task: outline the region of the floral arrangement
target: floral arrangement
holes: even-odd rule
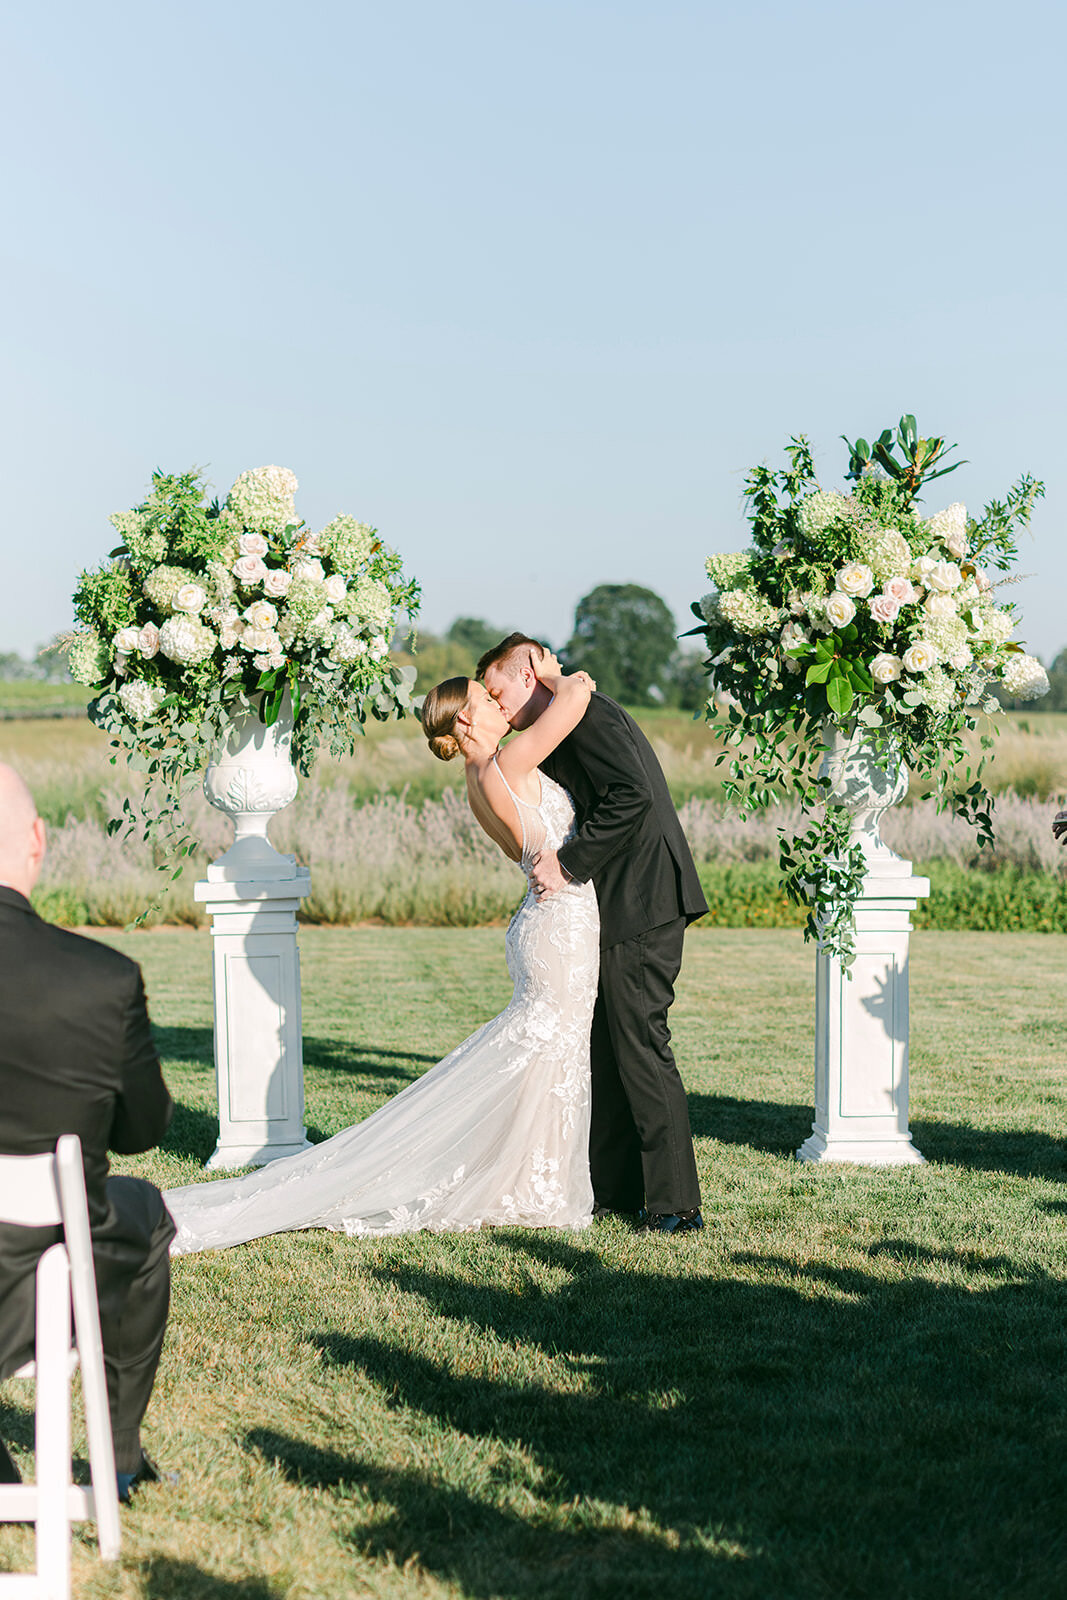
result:
[[[151,491],[142,505],[109,518],[123,540],[101,567],[81,572],[72,603],[81,628],[66,639],[71,676],[100,691],[89,707],[90,719],[112,734],[115,751],[150,780],[140,814],[144,837],[168,833],[166,857],[189,852],[194,843],[181,833],[180,792],[183,780],[204,767],[241,718],[256,710],[269,725],[278,718],[288,692],[295,718],[292,754],[306,774],[319,744],[326,741],[335,756],[348,753],[368,714],[384,719],[409,709],[415,669],[391,664],[389,652],[398,610],[415,617],[419,588],[402,574],[400,558],[367,526],[345,514],[315,533],[295,513],[296,477],[286,469],[271,465],[241,473],[223,503],[207,501],[207,487],[196,470],[179,475],[153,474]],[[136,820],[127,801],[125,819],[113,819],[111,831]],[[153,790],[162,791],[162,810],[148,802]]]
[[[817,775],[834,730],[861,733],[885,774],[902,764],[928,783],[939,804],[978,826],[980,843],[992,842],[991,799],[980,781],[985,754],[972,774],[962,735],[1002,708],[991,687],[999,683],[1009,699],[1034,699],[1049,688],[1044,668],[1013,639],[1016,611],[998,595],[1017,553],[1017,531],[1027,524],[1044,485],[1026,476],[975,520],[959,502],[925,517],[916,509],[920,486],[964,464],[943,465],[954,446],[921,437],[909,414],[870,445],[862,438],[849,446],[851,492],[825,491],[817,483],[810,447],[803,435],[790,440],[785,470],[756,467],[745,479],[753,542],[748,550],[707,559],[713,591],[692,607],[707,642],[712,683],[707,717],[728,719],[732,755],[727,792],[745,813],[787,795],[815,817],[805,833],[781,837],[781,864],[790,897],[810,908],[806,931],[848,960],[852,946],[852,913],[866,871],[861,849],[850,841],[850,816]]]

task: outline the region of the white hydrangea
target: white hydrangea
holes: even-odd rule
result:
[[[705,565],[708,577],[719,590],[723,590],[735,587],[748,576],[751,555],[748,551],[712,555],[707,558]]]
[[[919,688],[924,702],[930,710],[937,714],[946,714],[952,709],[957,697],[954,683],[950,675],[940,666],[936,666],[926,673]]]
[[[712,591],[702,597],[699,603],[699,607],[705,622],[711,627],[721,621],[721,616],[719,606],[719,596],[717,591]]]
[[[936,513],[926,521],[925,525],[931,538],[941,543],[954,558],[960,559],[967,553],[969,546],[966,507],[961,503],[955,503]]]
[[[842,519],[848,512],[848,497],[836,491],[826,491],[818,490],[804,497],[794,505],[793,512],[796,524],[801,534],[810,538]]]
[[[349,588],[345,604],[346,617],[354,624],[368,630],[384,631],[391,628],[393,617],[392,598],[386,585],[375,579],[361,577]]]
[[[292,471],[276,466],[266,466],[244,472],[236,480],[227,498],[227,507],[233,511],[245,528],[266,533],[281,534],[287,527],[298,523],[294,497],[299,484]]]
[[[207,570],[209,597],[214,605],[225,605],[234,594],[236,586],[228,565],[221,561],[208,561]]]
[[[88,629],[77,633],[69,645],[68,656],[68,668],[74,681],[90,686],[100,683],[108,674],[111,664],[111,652],[95,631]]]
[[[862,553],[877,582],[885,587],[891,579],[907,578],[912,560],[910,547],[902,533],[896,529],[886,529],[866,534],[860,541]]]
[[[974,637],[995,646],[1005,643],[1009,639],[1014,628],[1015,619],[1010,611],[992,607],[978,615]]]
[[[358,633],[347,624],[340,623],[336,626],[329,656],[330,660],[341,665],[348,665],[367,653],[367,643]]]
[[[124,710],[131,720],[142,722],[150,720],[156,713],[166,693],[162,685],[152,685],[140,680],[130,680],[120,684],[118,694]]]
[[[1038,698],[1047,693],[1050,686],[1046,671],[1038,659],[1026,653],[1012,653],[1003,670],[1002,679],[1005,691],[1010,698],[1026,701]]]
[[[776,626],[778,619],[778,611],[760,596],[743,590],[728,590],[719,595],[719,607],[722,618],[739,632],[751,635],[763,633]]]
[[[301,554],[291,564],[291,575],[293,580],[312,580],[320,582],[324,581],[324,568],[322,562],[315,558]]]
[[[217,639],[213,631],[189,615],[178,613],[168,618],[160,629],[159,645],[163,654],[179,665],[194,665],[206,660],[216,647]]]
[[[927,616],[923,624],[923,638],[936,652],[942,662],[947,661],[955,654],[967,647],[969,635],[967,627],[963,620],[954,613],[946,615]]]
[[[376,539],[375,530],[348,515],[341,515],[331,521],[318,536],[316,553],[328,554],[335,566],[345,572],[354,573],[366,560],[371,553]]]

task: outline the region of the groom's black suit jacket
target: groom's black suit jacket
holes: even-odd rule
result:
[[[576,805],[577,834],[557,852],[561,865],[578,882],[593,881],[599,904],[602,948],[607,948],[682,917],[689,922],[708,910],[699,879],[658,759],[634,719],[610,698],[596,691],[581,722],[542,763],[543,770],[570,791]]]
[[[108,1181],[108,1152],[137,1153],[156,1145],[167,1128],[173,1108],[160,1069],[149,1022],[140,970],[135,963],[111,948],[41,921],[22,894],[0,885],[0,1154],[34,1154],[54,1150],[59,1135],[75,1132],[81,1140],[99,1294],[104,1302],[112,1276],[127,1281],[151,1248],[150,1228],[140,1209],[124,1215],[123,1190],[130,1179]],[[26,1229],[0,1224],[0,1378],[26,1358],[33,1330],[33,1276],[40,1253],[58,1237],[59,1229]]]

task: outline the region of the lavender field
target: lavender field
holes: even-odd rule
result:
[[[432,759],[414,724],[375,726],[354,756],[341,764],[322,760],[293,803],[272,825],[274,844],[312,866],[313,894],[305,904],[305,920],[324,924],[382,923],[470,926],[507,920],[522,894],[522,877],[479,832],[465,805],[460,770]],[[50,850],[38,894],[43,914],[74,924],[120,926],[132,920],[158,892],[162,882],[146,846],[106,835],[106,823],[140,780],[109,765],[106,741],[88,723],[23,721],[0,724],[0,755],[25,774],[49,827]],[[977,851],[972,831],[936,812],[931,800],[902,805],[888,817],[882,830],[890,846],[935,875],[935,887],[968,884],[967,895],[1017,898],[1022,884],[1032,904],[1067,904],[1067,852],[1054,843],[1049,826],[1057,805],[1067,803],[1067,716],[1006,718],[991,768],[998,842],[995,854]],[[643,719],[664,765],[718,925],[778,925],[803,919],[776,891],[777,832],[796,818],[788,807],[741,822],[722,802],[718,744],[710,730],[679,713],[653,712]],[[151,920],[198,924],[204,915],[192,898],[192,884],[231,840],[230,823],[192,787],[185,810],[201,847]]]

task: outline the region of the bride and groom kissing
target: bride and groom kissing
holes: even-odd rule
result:
[[[684,928],[707,907],[658,759],[634,720],[583,672],[564,673],[553,653],[525,634],[511,634],[479,660],[476,679],[454,678],[437,685],[425,698],[421,721],[431,749],[440,759],[464,758],[468,801],[481,828],[526,875],[528,890],[506,933],[505,950],[515,993],[506,1009],[371,1116],[311,1149],[238,1179],[195,1183],[164,1196],[177,1225],[174,1253],[225,1247],[278,1231],[323,1227],[356,1235],[465,1230],[491,1225],[585,1228],[595,1216],[618,1213],[648,1232],[683,1233],[701,1229],[700,1196],[685,1092],[671,1052],[667,1015],[681,962]]]

